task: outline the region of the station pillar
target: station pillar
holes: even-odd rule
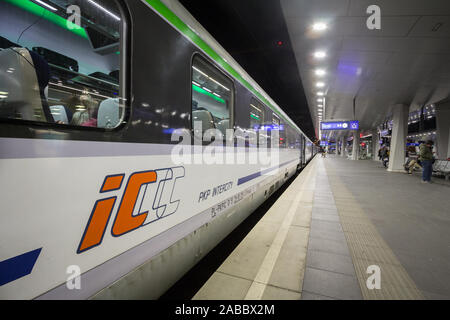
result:
[[[389,164],[388,171],[393,172],[404,172],[404,168],[406,152],[406,141],[408,126],[408,120],[409,106],[407,105],[399,104],[394,107],[393,112],[393,124],[391,142],[390,149]]]
[[[358,130],[354,131],[353,132],[353,147],[352,156],[352,160],[357,160],[359,159],[359,155],[360,137],[360,131]]]
[[[436,138],[437,158],[443,160],[450,158],[450,102],[448,101],[441,104],[435,104],[436,110]]]
[[[378,158],[378,154],[380,147],[378,133],[378,129],[373,129],[372,132],[372,150],[373,160],[377,160]]]
[[[345,157],[346,149],[346,137],[342,137],[341,140],[341,157]]]

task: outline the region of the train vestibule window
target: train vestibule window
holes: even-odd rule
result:
[[[232,123],[233,97],[233,82],[214,66],[198,56],[195,56],[193,61],[192,70],[192,126],[195,136],[201,137],[204,132],[209,129],[218,129],[225,138],[226,133],[226,129],[231,129]],[[202,132],[197,132],[201,124]]]
[[[264,122],[264,106],[259,103],[256,99],[252,98],[252,100],[250,104],[250,128],[258,130],[260,127]]]
[[[121,65],[123,46],[124,41],[122,36],[125,22],[117,1],[105,0],[45,0],[45,2],[7,0],[0,3],[0,118],[60,124],[64,125],[112,129],[122,124],[124,112],[124,93],[121,79],[123,72]]]

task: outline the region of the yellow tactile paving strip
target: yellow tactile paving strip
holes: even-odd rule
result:
[[[368,216],[361,207],[353,195],[340,180],[338,175],[331,165],[325,162],[325,166],[337,209],[340,217],[340,221],[347,241],[354,265],[357,277],[364,299],[369,300],[401,300],[406,299],[410,300],[425,299],[420,291],[387,244],[378,232]],[[380,267],[381,273],[381,288],[369,290],[366,284],[366,282],[370,275],[367,272],[367,268],[372,265],[376,265]]]

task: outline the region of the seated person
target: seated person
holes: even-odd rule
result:
[[[407,151],[408,161],[405,166],[405,168],[408,172],[408,174],[412,174],[412,172],[416,169],[421,169],[421,167],[418,162],[418,155],[414,146],[410,146]]]
[[[80,96],[74,96],[69,99],[66,104],[71,111],[75,111],[74,112],[71,123],[69,124],[76,126],[97,127],[97,120],[98,108],[92,98],[88,95],[84,95]]]

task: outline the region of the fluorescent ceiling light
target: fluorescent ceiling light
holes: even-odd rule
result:
[[[193,67],[193,69],[206,77],[209,78],[209,76],[207,74],[195,67]]]
[[[324,93],[322,92],[317,92],[317,95],[320,96],[324,96]]]
[[[317,84],[316,82],[316,86],[320,88],[324,87],[325,85],[326,84],[322,82],[318,82]]]
[[[101,10],[108,14],[115,19],[119,21],[121,20],[120,17],[119,17],[106,9],[92,0],[88,0],[89,2]]]
[[[79,92],[80,92],[83,94],[88,94],[104,98],[109,99],[107,98],[111,98],[110,96],[106,96],[104,95],[98,94],[84,90],[81,90],[73,87],[67,86],[61,84],[49,82],[49,85],[51,85],[55,86],[59,88],[65,88]]]
[[[223,88],[228,91],[230,91],[230,89],[226,87],[214,79],[210,77],[208,78]]]
[[[318,23],[314,23],[312,27],[314,31],[323,31],[327,29],[328,27],[325,23],[319,22]]]
[[[319,98],[318,100],[317,98],[317,102],[323,102],[323,99]]]
[[[57,8],[55,8],[52,6],[40,0],[33,0],[37,3],[53,11],[57,11]]]
[[[262,113],[262,110],[256,107],[255,105],[251,104],[250,105],[250,106],[257,110],[261,113]]]
[[[230,91],[230,89],[220,83],[213,78],[207,75],[207,74],[195,67],[192,68],[195,70],[206,77],[207,78],[214,82],[223,88],[228,91]]]
[[[323,51],[317,51],[314,53],[314,57],[316,58],[320,58],[318,59],[324,58],[326,57],[326,53]]]
[[[324,76],[326,73],[326,71],[322,69],[317,69],[315,72],[316,75],[319,76]]]
[[[208,92],[212,93],[213,92],[209,89],[205,87],[203,87],[201,88]]]

